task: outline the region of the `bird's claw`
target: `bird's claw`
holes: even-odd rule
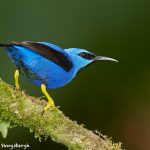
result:
[[[45,106],[43,111],[42,114],[49,109],[54,108],[55,108],[54,101],[53,100],[48,93],[46,89],[46,85],[44,84],[41,85],[41,90],[48,100],[48,102],[46,106]]]
[[[44,107],[44,111],[45,111],[51,108],[54,108],[56,106],[52,103],[47,102],[49,103]]]
[[[54,103],[52,103],[48,102],[48,103],[44,108],[42,112],[42,116],[44,113],[45,112],[49,109],[51,110],[55,108],[55,107]]]
[[[20,90],[20,86],[19,85],[15,85],[14,89],[15,87],[15,90]]]

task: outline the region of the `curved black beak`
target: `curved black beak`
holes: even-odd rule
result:
[[[96,61],[110,61],[119,62],[117,60],[112,58],[101,56],[97,56],[93,59]]]

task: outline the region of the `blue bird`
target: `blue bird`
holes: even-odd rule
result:
[[[25,41],[23,42],[14,42],[10,44],[0,44],[0,47],[2,47],[7,51],[9,56],[10,56],[17,67],[18,68],[15,72],[14,75],[15,81],[15,85],[16,89],[20,90],[19,83],[19,74],[21,73],[25,75],[27,80],[36,85],[41,87],[41,90],[48,100],[47,106],[45,106],[44,111],[45,111],[51,107],[55,107],[54,102],[48,93],[46,89],[55,89],[64,86],[70,82],[72,81],[80,70],[81,70],[94,62],[105,60],[106,61],[113,61],[117,62],[117,60],[110,58],[96,55],[83,49],[75,48],[63,49],[60,47],[56,45],[50,43],[44,42],[39,42]]]

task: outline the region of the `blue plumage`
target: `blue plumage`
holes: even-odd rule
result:
[[[7,48],[7,50],[9,54],[12,58],[13,59],[15,64],[21,69],[20,71],[24,73],[29,81],[38,86],[41,86],[42,83],[46,84],[48,89],[54,89],[63,86],[71,81],[74,75],[74,68],[73,68],[68,72],[67,72],[56,64],[51,61],[32,51],[24,47],[16,46],[12,47],[14,48]],[[57,50],[63,53],[64,53],[64,50],[61,49],[55,46],[54,46],[56,49]]]
[[[15,83],[16,89],[20,89],[19,82],[19,74],[20,72],[26,75],[27,80],[38,86],[40,86],[43,93],[47,98],[48,100],[47,106],[43,107],[45,111],[51,107],[55,107],[54,102],[48,93],[47,94],[46,88],[51,89],[53,89],[61,87],[67,84],[72,81],[72,80],[80,70],[84,68],[90,64],[97,61],[104,60],[112,61],[116,61],[117,60],[111,58],[99,56],[97,56],[86,50],[82,49],[75,48],[63,49],[53,44],[45,42],[33,42],[28,41],[24,42],[15,42],[11,44],[0,44],[0,47],[3,47],[8,53],[16,65],[18,69],[16,70],[14,75],[15,79]]]
[[[75,77],[79,70],[80,70],[86,66],[98,60],[99,59],[93,59],[97,57],[97,56],[83,49],[74,48],[64,49],[64,50],[61,48],[53,44],[45,42],[38,42],[39,44],[44,45],[45,45],[54,51],[57,51],[61,53],[66,56],[71,63],[72,61],[72,65],[71,70],[67,71],[63,68],[57,64],[50,60],[42,56],[38,53],[37,53],[28,47],[28,44],[32,45],[35,42],[23,42],[18,44],[3,45],[7,51],[9,55],[13,60],[17,67],[19,68],[20,72],[24,73],[29,81],[38,86],[41,86],[41,84],[45,83],[48,89],[53,89],[61,87],[67,84]],[[86,54],[88,58],[86,58]],[[108,60],[112,60],[114,59],[110,59]],[[79,55],[82,54],[81,56]],[[85,54],[85,59],[84,57]]]

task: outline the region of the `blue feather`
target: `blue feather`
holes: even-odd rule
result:
[[[61,87],[67,84],[72,81],[72,80],[81,69],[98,60],[100,60],[97,56],[87,51],[87,50],[75,48],[64,49],[64,50],[60,47],[56,45],[50,43],[44,42],[37,42],[41,44],[48,46],[52,52],[56,51],[63,56],[64,59],[68,59],[65,61],[57,63],[59,61],[59,57],[61,57],[61,55],[56,56],[55,57],[56,53],[53,54],[53,60],[49,59],[47,58],[49,57],[43,57],[45,54],[43,56],[38,53],[37,54],[34,46],[34,51],[30,48],[32,45],[32,43],[35,47],[34,43],[22,42],[22,45],[16,43],[8,45],[6,44],[0,44],[1,47],[5,47],[9,55],[13,60],[16,65],[22,73],[26,75],[27,80],[38,86],[41,86],[41,84],[45,84],[46,85],[48,89],[53,89]],[[67,66],[66,62],[67,63],[70,63],[69,62],[73,63],[69,70],[66,71],[62,66],[58,64],[64,63],[63,65]],[[26,47],[25,44],[30,44],[30,47]],[[47,47],[44,47],[44,52],[46,48]],[[115,60],[111,59],[109,59],[113,61]],[[41,49],[40,52],[42,52]],[[107,57],[102,57],[105,58]]]

